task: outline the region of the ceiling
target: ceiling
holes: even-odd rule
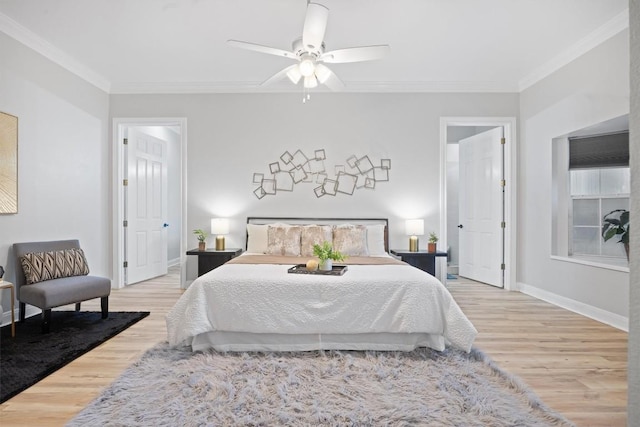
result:
[[[288,59],[234,48],[226,44],[227,39],[237,39],[289,50],[293,40],[301,35],[307,0],[0,0],[0,30],[15,38],[110,93],[274,92],[302,90],[287,81],[265,87],[259,84],[292,62]],[[347,92],[458,92],[518,92],[605,40],[628,27],[628,0],[316,0],[330,9],[325,41],[327,50],[364,45],[389,44],[392,52],[385,59],[363,63],[331,64],[331,68],[345,84]]]

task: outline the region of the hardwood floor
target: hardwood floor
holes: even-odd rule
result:
[[[517,292],[510,292],[462,279],[448,282],[448,287],[464,311],[480,332],[475,345],[489,355],[504,369],[522,378],[542,399],[547,405],[560,412],[579,426],[626,426],[626,398],[627,334],[621,331]],[[151,315],[8,401],[0,405],[0,426],[62,426],[92,400],[127,367],[140,357],[145,350],[166,339],[165,315],[182,293],[178,285],[178,271],[174,268],[169,275],[113,291],[110,300],[110,309],[114,311],[149,310]],[[99,301],[83,303],[83,310],[99,310]]]

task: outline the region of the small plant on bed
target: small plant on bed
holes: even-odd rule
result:
[[[322,245],[314,244],[313,248],[313,252],[315,256],[319,258],[320,262],[319,268],[322,270],[332,270],[333,261],[343,261],[346,257],[341,253],[339,251],[333,250],[332,246],[329,242],[325,241]]]
[[[194,229],[193,232],[197,237],[199,244],[198,248],[202,251],[206,249],[206,239],[208,235],[204,230],[200,229]]]

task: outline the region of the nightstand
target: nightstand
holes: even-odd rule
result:
[[[243,251],[242,249],[232,248],[223,250],[207,249],[203,251],[196,249],[194,249],[187,251],[187,255],[198,255],[198,277],[220,266],[230,260],[240,255]]]
[[[391,249],[390,253],[399,257],[403,261],[428,273],[434,276],[436,275],[435,268],[435,261],[436,257],[448,257],[448,252],[429,252],[425,250],[420,250],[416,252],[412,252],[407,250],[403,250]]]

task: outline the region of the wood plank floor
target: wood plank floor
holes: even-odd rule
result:
[[[476,346],[488,354],[504,369],[520,377],[551,407],[560,412],[579,426],[626,426],[626,398],[627,334],[623,332],[517,292],[509,292],[462,279],[449,282],[448,287],[464,311],[479,331]],[[110,307],[113,311],[148,310],[151,315],[0,406],[0,422],[1,426],[61,426],[83,408],[146,350],[166,338],[165,315],[182,293],[178,285],[178,273],[174,268],[169,275],[111,292]],[[83,303],[83,309],[99,311],[99,302]]]

